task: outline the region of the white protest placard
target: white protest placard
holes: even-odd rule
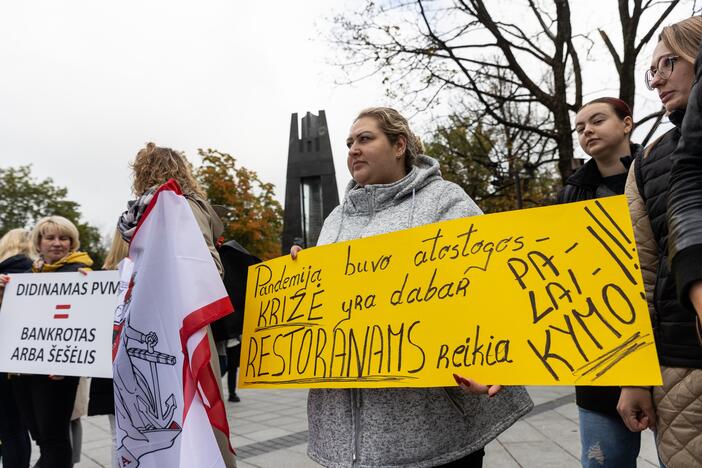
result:
[[[39,273],[13,274],[5,289],[0,315],[0,372],[95,377],[112,377],[112,363],[111,348],[114,312],[119,302],[119,276],[117,271],[101,271],[84,274],[78,273]]]

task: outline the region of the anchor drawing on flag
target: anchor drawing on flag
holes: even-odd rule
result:
[[[167,399],[165,411],[162,405],[162,400],[159,381],[157,364],[175,365],[176,361],[175,356],[159,352],[154,351],[154,346],[147,340],[147,350],[135,347],[127,348],[127,354],[133,358],[149,362],[151,374],[151,385],[146,384],[145,387],[149,390],[146,394],[148,401],[144,400],[141,395],[136,398],[139,400],[139,407],[142,412],[154,427],[166,428],[172,420],[173,415],[176,408],[175,398],[172,393]],[[143,374],[139,373],[134,375],[140,375],[143,379]]]
[[[180,425],[173,419],[177,404],[173,392],[166,399],[164,408],[158,369],[159,365],[175,366],[176,356],[154,350],[159,341],[156,332],[143,333],[130,325],[130,316],[131,293],[135,283],[134,279],[136,275],[131,276],[123,301],[115,312],[114,337],[113,347],[116,355],[119,347],[124,347],[127,355],[115,362],[115,407],[117,424],[126,434],[119,448],[119,462],[122,467],[138,467],[140,458],[149,453],[170,448],[181,431]],[[145,362],[150,370],[150,380],[145,375]],[[135,346],[135,342],[146,344],[146,348]]]

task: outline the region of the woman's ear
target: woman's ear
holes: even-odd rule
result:
[[[623,119],[624,124],[625,134],[629,134],[632,132],[633,128],[633,120],[631,116],[628,116]]]
[[[394,146],[395,152],[395,158],[398,159],[402,158],[405,154],[407,146],[407,142],[404,136],[400,135],[402,136],[398,136],[397,140]]]

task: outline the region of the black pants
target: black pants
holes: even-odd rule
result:
[[[485,454],[484,449],[479,449],[479,450],[468,455],[458,460],[456,460],[447,464],[441,465],[436,468],[482,468],[483,464],[483,458]]]
[[[236,384],[237,370],[239,366],[241,350],[241,343],[236,346],[227,348],[226,350],[227,354],[227,378],[228,390],[230,395],[236,395]]]
[[[28,468],[31,454],[31,446],[28,431],[21,419],[13,394],[11,382],[7,379],[7,375],[0,372],[0,440],[2,451],[2,462],[4,468]]]
[[[23,421],[29,429],[32,437],[40,448],[40,458],[37,464],[40,468],[72,468],[72,451],[70,439],[70,418],[73,410],[79,378],[75,377],[65,377],[60,380],[51,380],[47,375],[24,375],[13,381],[14,395]]]

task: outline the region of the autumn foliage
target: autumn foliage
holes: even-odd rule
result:
[[[202,159],[202,165],[195,170],[195,175],[204,188],[211,204],[224,206],[226,212],[219,214],[225,226],[224,240],[236,240],[251,253],[265,260],[280,256],[280,240],[282,229],[282,207],[274,197],[274,184],[261,182],[256,173],[244,167],[237,167],[235,158],[229,154],[212,149],[199,149],[198,152]]]

